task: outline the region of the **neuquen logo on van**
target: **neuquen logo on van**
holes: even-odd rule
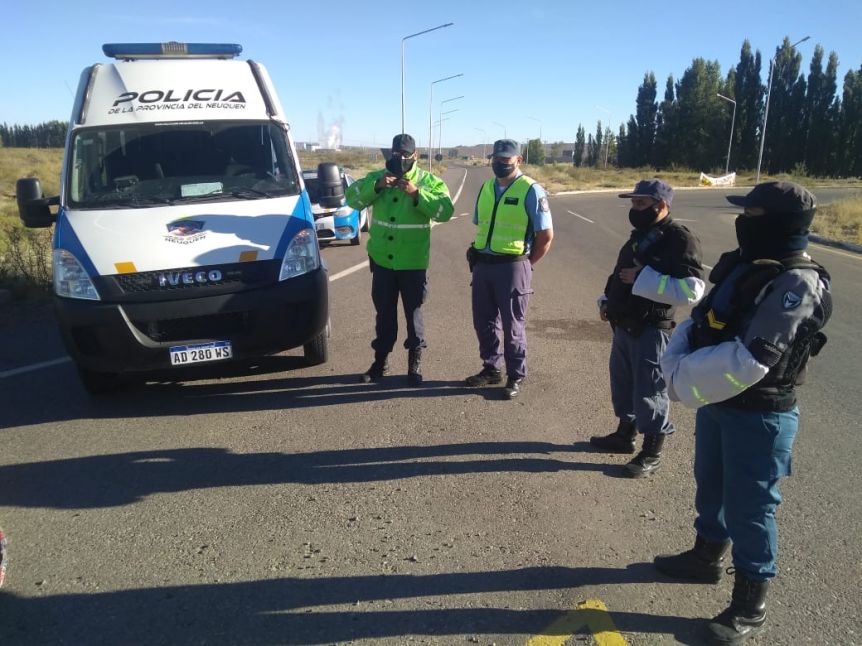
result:
[[[198,220],[182,219],[167,224],[168,233],[164,237],[165,241],[181,244],[190,244],[206,237],[206,231],[203,230],[204,222]]]
[[[242,92],[212,88],[203,89],[175,90],[148,90],[141,92],[130,91],[119,94],[108,111],[109,114],[117,114],[153,110],[218,109],[245,109],[246,101]]]

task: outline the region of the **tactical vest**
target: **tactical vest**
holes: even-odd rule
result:
[[[505,189],[499,200],[495,200],[495,180],[489,180],[482,186],[477,202],[478,225],[473,246],[480,251],[486,248],[490,239],[490,250],[495,253],[510,255],[521,255],[525,253],[527,239],[530,229],[530,222],[526,207],[527,194],[535,181],[528,177],[521,175]]]
[[[635,230],[627,243],[620,251],[615,268],[608,281],[606,289],[608,318],[613,325],[621,327],[634,336],[639,336],[647,325],[667,330],[672,329],[675,308],[670,305],[656,302],[632,294],[633,285],[621,282],[618,274],[622,268],[634,266],[635,260],[644,267],[648,265],[661,274],[671,274],[674,262],[666,253],[667,244],[673,235],[690,235],[687,228],[673,221],[668,217],[664,222],[650,228],[644,233]]]
[[[826,269],[803,254],[794,255],[780,260],[764,259],[745,264],[741,261],[737,251],[723,254],[709,277],[715,286],[703,301],[693,309],[690,338],[693,349],[714,345],[737,337],[753,312],[756,298],[765,287],[769,292],[772,283],[782,272],[795,269],[808,269],[816,271],[822,280],[828,283],[830,277]],[[781,411],[791,410],[796,403],[795,386],[804,384],[807,362],[810,356],[816,356],[826,343],[827,337],[821,330],[832,314],[832,294],[827,290],[811,316],[800,324],[793,341],[763,379],[734,397],[719,404],[739,409]],[[733,281],[733,285],[727,285],[723,292],[721,288],[725,281]]]

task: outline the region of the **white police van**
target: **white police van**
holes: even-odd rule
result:
[[[18,209],[26,226],[45,227],[55,224],[53,263],[55,307],[64,341],[86,388],[93,393],[111,389],[126,375],[255,357],[301,346],[310,365],[328,360],[328,276],[320,258],[312,213],[283,110],[264,67],[253,61],[237,60],[242,46],[230,44],[137,43],[103,45],[103,52],[115,62],[88,66],[82,73],[67,134],[59,197],[44,198],[38,178],[21,179],[17,184]]]

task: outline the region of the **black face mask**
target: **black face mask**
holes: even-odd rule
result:
[[[393,154],[386,162],[386,169],[392,174],[399,178],[411,171],[415,163],[415,160],[411,158]]]
[[[814,216],[814,210],[786,214],[778,213],[769,213],[759,216],[751,216],[739,215],[735,221],[736,234],[742,257],[747,260],[762,258],[778,259],[787,254],[803,250],[807,247],[809,228]]]
[[[501,178],[507,177],[513,173],[515,169],[516,165],[513,163],[508,163],[496,161],[493,161],[491,165],[492,170],[496,177]]]
[[[653,206],[647,208],[642,210],[630,209],[629,214],[630,223],[637,229],[646,229],[656,221],[658,213]]]

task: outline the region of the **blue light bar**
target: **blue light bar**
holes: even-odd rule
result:
[[[164,43],[109,43],[102,46],[103,53],[109,57],[122,60],[166,58],[215,58],[221,59],[237,57],[242,51],[242,46],[238,44],[194,43],[181,43],[172,41]]]

